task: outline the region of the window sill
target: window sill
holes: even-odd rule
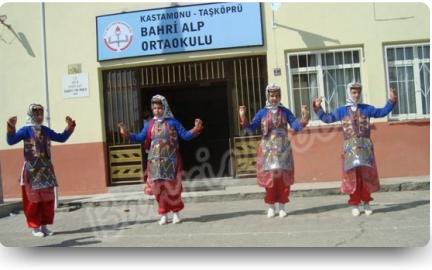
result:
[[[336,123],[326,124],[325,123],[318,125],[313,125],[304,127],[300,133],[310,133],[308,132],[314,133],[327,132],[331,132],[335,131],[340,132],[342,129],[340,122],[334,122]],[[290,132],[294,134],[297,134],[291,129],[290,128]]]
[[[325,124],[315,125],[307,126],[302,130],[309,130],[326,129],[337,128],[341,127],[341,124],[338,122],[334,122],[336,123],[327,124],[323,123]]]
[[[398,118],[389,119],[389,122],[388,120],[389,125],[405,124],[412,123],[430,123],[430,118],[426,118],[426,117],[424,118],[406,119],[396,119]]]

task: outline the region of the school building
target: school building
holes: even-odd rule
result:
[[[77,129],[65,144],[53,143],[52,156],[62,196],[106,193],[109,186],[142,182],[143,148],[120,137],[116,123],[123,122],[134,132],[139,132],[150,109],[150,98],[157,93],[166,96],[175,117],[188,129],[192,128],[196,117],[204,120],[205,132],[198,138],[180,145],[186,171],[186,182],[204,178],[227,179],[255,177],[255,149],[260,133],[246,134],[239,128],[238,105],[247,105],[249,120],[265,103],[264,87],[271,81],[282,87],[282,103],[299,118],[301,105],[308,105],[312,118],[309,126],[299,134],[291,134],[297,182],[339,181],[342,168],[342,133],[338,124],[327,125],[319,121],[311,109],[313,98],[325,96],[324,108],[329,111],[345,104],[345,86],[352,81],[360,81],[363,85],[362,101],[377,107],[384,107],[390,87],[396,88],[399,95],[398,105],[388,117],[372,120],[372,135],[380,178],[419,176],[429,175],[430,85],[430,10],[424,3],[219,3],[154,3],[6,3],[0,6],[0,133],[4,136],[0,143],[0,175],[4,199],[20,197],[19,178],[23,162],[23,144],[9,146],[6,142],[6,120],[13,115],[18,116],[18,128],[25,124],[28,104],[40,102],[46,109],[46,125],[58,132],[66,128],[65,117],[69,114],[77,123]]]

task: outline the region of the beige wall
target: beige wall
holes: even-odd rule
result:
[[[285,55],[287,51],[321,50],[329,48],[346,47],[362,47],[365,55],[362,70],[362,77],[366,89],[364,98],[366,102],[379,105],[386,101],[383,44],[416,41],[427,41],[429,37],[429,8],[423,3],[283,3],[281,7],[275,14],[275,21],[282,26],[272,29],[272,14],[269,2],[264,4],[265,46],[261,48],[233,49],[208,52],[200,52],[109,61],[100,64],[96,60],[96,36],[95,17],[99,15],[167,6],[171,3],[46,3],[46,20],[49,98],[52,128],[59,131],[65,127],[64,118],[68,113],[77,120],[77,130],[68,143],[100,142],[104,140],[104,127],[100,70],[149,64],[192,61],[215,58],[260,54],[268,54],[269,81],[274,81],[288,90],[288,85]],[[9,115],[18,115],[20,127],[25,121],[25,114],[28,104],[35,102],[45,104],[40,11],[41,7],[40,3],[7,3],[0,7],[0,14],[7,14],[9,22],[17,33],[22,33],[28,42],[25,47],[5,26],[0,26],[1,39],[0,46],[0,80],[1,84],[0,99],[1,112],[0,117],[0,134],[5,134],[5,122]],[[68,64],[81,64],[83,72],[89,74],[90,97],[64,99],[62,91],[62,77],[67,74]],[[282,68],[282,75],[277,77],[272,76],[274,67]],[[288,91],[283,91],[283,102],[288,105]],[[0,149],[9,149],[4,140],[0,140]]]
[[[1,135],[0,146],[3,150],[6,146],[5,138],[6,128],[6,122],[8,117],[16,115],[18,118],[18,125],[23,125],[26,120],[26,111],[29,104],[35,102],[45,105],[45,96],[43,80],[42,49],[40,14],[40,5],[36,3],[26,4],[15,4],[7,3],[0,7],[0,14],[6,14],[8,17],[6,23],[11,24],[16,35],[4,26],[0,25],[0,110],[0,133]]]
[[[101,70],[142,65],[153,65],[159,63],[166,63],[190,61],[247,55],[266,54],[266,47],[256,48],[222,50],[211,52],[200,52],[109,61],[98,64],[96,54],[96,34],[95,17],[99,15],[169,6],[169,3],[48,3],[44,6],[46,10],[46,24],[49,96],[52,128],[59,131],[64,128],[64,117],[69,113],[77,122],[77,128],[75,133],[67,143],[76,143],[99,142],[104,141],[103,99],[101,80]],[[43,78],[43,62],[41,56],[41,40],[40,4],[14,3],[8,3],[0,7],[0,14],[8,14],[8,21],[17,29],[31,35],[31,45],[37,52],[37,58],[33,59],[24,53],[18,42],[12,45],[1,44],[1,57],[6,59],[14,69],[10,70],[1,65],[0,72],[2,77],[6,78],[6,92],[1,91],[5,96],[0,102],[2,108],[1,121],[5,122],[9,115],[18,114],[20,119],[18,126],[23,125],[28,104],[36,101],[45,105]],[[62,77],[67,74],[69,64],[81,64],[83,73],[89,73],[89,80],[90,96],[76,99],[64,99],[62,91]],[[4,140],[0,140],[0,149],[9,149]],[[5,133],[5,126],[0,124],[0,135]],[[17,61],[14,55],[20,50],[20,57]],[[29,94],[30,84],[36,92]],[[17,71],[23,66],[27,67],[24,72]],[[30,66],[26,63],[31,60],[35,63]],[[17,98],[25,94],[27,98],[23,99]],[[22,89],[21,92],[14,92],[14,89]],[[36,86],[32,81],[39,82]],[[23,73],[26,80],[23,80]],[[180,3],[184,5],[189,3]]]
[[[370,103],[378,106],[384,104],[387,98],[384,57],[383,52],[385,44],[423,41],[429,41],[429,26],[430,14],[428,6],[422,3],[283,3],[279,10],[274,13],[277,27],[272,28],[272,12],[270,4],[266,4],[265,14],[268,19],[266,25],[267,35],[269,81],[273,81],[288,89],[286,58],[286,52],[295,52],[321,50],[325,50],[344,47],[349,48],[353,47],[362,48],[364,56],[361,71],[364,88],[363,99],[366,103]],[[273,70],[276,66],[282,69],[281,76],[273,77]],[[288,99],[288,91],[283,91],[283,103],[292,106]]]

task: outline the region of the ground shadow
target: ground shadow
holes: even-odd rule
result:
[[[153,220],[134,221],[128,222],[122,222],[115,224],[99,226],[97,226],[82,228],[76,230],[62,231],[57,231],[56,230],[55,235],[64,235],[71,234],[88,233],[102,231],[116,231],[129,229],[129,226],[145,224],[154,223],[158,221],[153,219]]]
[[[145,224],[156,223],[157,219],[148,220],[125,222],[121,222],[116,224],[81,228],[76,230],[62,231],[56,232],[56,235],[63,235],[95,232],[102,231],[116,231],[129,229],[130,226]],[[209,215],[203,215],[198,217],[184,218],[182,222],[197,222],[204,223],[222,220],[253,215],[265,215],[265,210],[251,210],[249,211],[243,211]],[[340,204],[335,204],[309,208],[296,210],[288,212],[288,215],[316,214],[349,207],[346,203],[342,203]],[[423,205],[429,204],[430,200],[420,200],[411,202],[393,205],[389,207],[380,208],[374,210],[374,214],[381,213],[385,213],[404,210],[417,207]]]
[[[102,242],[97,240],[85,241],[79,241],[82,240],[87,239],[94,238],[93,236],[89,236],[87,237],[83,237],[72,239],[67,240],[63,241],[60,243],[48,245],[38,246],[39,247],[67,247],[80,246],[84,246],[92,244],[97,244]]]
[[[351,207],[347,204],[343,203],[344,204],[337,204],[315,207],[288,212],[288,215],[294,215],[309,214],[326,212],[339,209]],[[427,204],[431,201],[425,200],[420,200],[418,201],[409,202],[407,203],[395,204],[389,207],[380,208],[378,209],[374,209],[374,213],[382,213],[398,211],[404,210]]]
[[[183,222],[199,222],[203,223],[221,220],[228,219],[236,217],[240,217],[252,215],[261,215],[265,214],[265,211],[261,210],[251,210],[253,211],[249,211],[233,212],[220,214],[210,215],[203,215],[198,217],[190,218],[185,218],[184,217]]]
[[[326,212],[343,208],[345,208],[349,207],[347,204],[343,203],[341,204],[337,204],[327,205],[316,207],[309,208],[291,211],[288,211],[288,215],[294,215],[309,214]]]
[[[386,207],[374,210],[374,213],[385,213],[399,211],[417,207],[423,205],[429,204],[431,202],[428,200],[418,200],[420,201],[415,201],[404,203],[399,204],[395,204],[389,207]]]

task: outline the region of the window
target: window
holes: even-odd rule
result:
[[[399,98],[399,102],[393,111],[390,117],[403,119],[428,117],[430,113],[430,92],[430,48],[429,44],[408,44],[410,45],[385,46],[385,52],[387,76],[387,84],[388,88],[393,88],[397,90]]]
[[[347,84],[354,81],[361,82],[360,62],[361,54],[361,49],[350,49],[348,50],[343,50],[320,52],[296,53],[288,54],[288,70],[290,79],[292,107],[297,117],[301,116],[301,105],[307,105],[308,109],[311,111],[312,103],[315,98],[321,96],[325,97],[323,101],[323,107],[326,111],[330,112],[334,111],[337,107],[342,106],[346,103],[345,91]],[[315,113],[311,112],[311,119],[313,121],[318,119]]]

